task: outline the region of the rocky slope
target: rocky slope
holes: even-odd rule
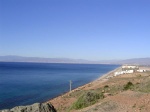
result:
[[[49,103],[34,103],[36,104],[25,106],[18,106],[11,109],[0,110],[0,112],[56,112],[55,108],[53,107],[54,106]]]

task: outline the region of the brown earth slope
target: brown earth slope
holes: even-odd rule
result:
[[[58,97],[51,100],[48,102],[51,102],[57,110],[59,112],[109,112],[150,112],[150,72],[140,73],[126,74],[114,77],[112,77],[114,72],[114,70],[106,75],[99,79],[83,86],[76,89],[71,92]],[[85,96],[84,97],[85,93],[89,93],[91,92],[105,95],[104,96],[104,98],[100,98],[92,100],[88,100],[89,96]],[[90,104],[89,102],[87,107],[86,108],[86,104],[82,98],[84,98],[86,102],[88,102],[92,101]],[[80,105],[85,104],[84,107]],[[94,98],[96,97],[91,97]]]

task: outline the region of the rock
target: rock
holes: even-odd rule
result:
[[[0,112],[57,112],[55,108],[53,107],[54,106],[49,103],[34,103],[36,104],[25,106],[18,106],[11,109],[8,109],[0,110]]]

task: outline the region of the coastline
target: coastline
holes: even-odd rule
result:
[[[77,91],[87,90],[97,88],[98,85],[109,80],[109,78],[113,77],[114,73],[115,72],[121,69],[121,67],[119,67],[111,71],[109,71],[109,72],[104,74],[95,80],[88,83],[82,86],[80,86],[76,88],[71,91],[69,91],[61,95],[51,99],[47,101],[46,102],[46,103],[50,103],[55,107],[57,108],[60,104],[62,106],[63,103],[67,104],[71,104],[69,103],[71,102],[75,99],[71,99],[67,101],[65,98],[65,101],[63,101],[65,97],[68,97],[73,93]]]
[[[118,72],[122,69],[119,67],[115,69],[105,74],[104,74],[95,80],[88,83],[62,95],[47,101],[47,103],[51,103],[56,109],[59,112],[108,112],[118,112],[122,111],[122,107],[124,107],[125,111],[125,112],[129,111],[140,110],[150,110],[150,105],[149,107],[150,99],[149,101],[150,96],[149,92],[150,82],[149,84],[150,78],[150,67],[147,72],[137,72],[130,74],[123,74],[118,76],[114,76],[114,72]],[[98,102],[84,108],[74,108],[75,105],[80,106],[79,104],[84,105],[84,103],[89,101],[87,99],[83,101],[84,98],[88,98],[90,97],[88,93],[93,93],[103,93],[104,96],[103,99],[98,100]],[[132,88],[124,89],[129,82],[133,84]],[[146,101],[142,102],[142,101],[146,99],[148,99]],[[141,108],[141,105],[145,106],[143,107],[145,108]],[[139,99],[139,95],[141,96]],[[148,111],[144,111],[142,112],[146,112]],[[115,105],[115,108],[111,108],[114,107]],[[104,88],[107,87],[109,88]],[[76,103],[79,102],[81,103]]]
[[[31,96],[30,98],[26,98],[25,101],[26,102],[31,101],[31,103],[26,104],[21,103],[24,102],[20,100],[22,100],[25,96],[21,96],[21,98],[19,97],[18,99],[17,97],[15,98],[11,97],[13,98],[9,100],[7,104],[7,102],[0,102],[0,109],[1,107],[0,111],[2,109],[9,109],[13,108],[17,106],[24,106],[32,104],[38,102],[43,103],[50,100],[58,97],[68,93],[68,89],[69,85],[67,82],[67,85],[60,85],[61,87],[60,89],[55,87],[58,87],[53,85],[52,86],[49,84],[47,84],[50,89],[46,89],[48,90],[43,92],[43,88],[42,91],[37,91],[39,95],[40,94],[47,94],[47,96],[51,96],[53,97],[48,97],[41,101],[34,101],[34,98],[36,98],[36,96],[32,97],[32,92],[30,95],[30,90],[26,91],[26,89],[24,89],[26,93],[27,92],[29,96]],[[84,65],[82,66],[86,66],[82,68],[87,69],[87,70],[83,75],[81,74],[83,78],[81,79],[83,80],[80,80],[82,84],[81,86],[76,86],[76,88],[74,89],[75,84],[80,85],[80,84],[76,82],[77,83],[74,83],[72,87],[73,87],[73,90],[71,92],[75,91],[75,90],[79,90],[78,88],[83,87],[84,89],[84,86],[98,79],[100,79],[98,78],[104,75],[102,74],[104,74],[119,67],[117,64],[117,66],[113,66],[107,69],[107,65],[102,65],[102,66],[106,66],[106,70],[105,67],[101,69],[101,67],[101,65],[99,70],[99,65],[94,65],[94,66],[92,65],[92,67],[96,68],[97,69],[89,69],[89,71],[88,70],[86,67],[91,67],[91,66],[91,65]],[[17,66],[14,68],[19,67],[24,68],[24,66],[28,68],[29,68],[28,66],[31,64],[20,64],[12,63],[11,65],[12,67]],[[59,92],[60,90],[59,94],[54,94],[54,96],[51,95],[51,90],[50,85],[53,88],[57,89]],[[39,64],[35,64],[37,65],[31,65],[30,68],[31,66],[33,67],[37,67],[35,68],[39,67]],[[44,81],[40,79],[42,78],[35,77],[37,78],[34,78],[37,82],[37,79],[39,79],[39,81]],[[15,71],[13,75],[18,74],[21,72]],[[75,65],[71,66],[74,67],[78,67],[77,68],[81,66]],[[30,80],[26,80],[27,82],[30,81],[35,81],[30,78]],[[63,89],[64,91],[64,87],[67,88],[65,92],[62,92]],[[87,73],[88,74],[89,73],[90,75],[90,77],[87,77],[89,76],[85,74]],[[20,103],[22,104],[16,104],[20,101],[22,102]],[[21,71],[25,69],[18,69],[16,70],[21,70]],[[21,88],[17,88],[17,87],[15,88],[19,90]],[[19,79],[17,80],[20,80],[19,77],[15,77]],[[39,72],[39,74],[41,73],[44,74],[42,73],[44,72]],[[86,79],[90,80],[87,82]],[[78,78],[76,75],[75,78]],[[88,72],[91,71],[92,70],[93,72]],[[95,75],[94,73],[96,73],[96,77]],[[73,69],[77,70],[75,68]],[[39,71],[35,72],[37,73]],[[42,88],[44,87],[42,86],[41,86]],[[24,75],[26,74],[21,74]],[[44,78],[46,77],[41,77]],[[74,81],[74,76],[73,79]],[[70,79],[69,77],[68,80]],[[60,73],[62,73],[61,71]],[[37,75],[39,76],[41,76],[39,75]],[[26,78],[28,78],[27,76]],[[47,78],[46,80],[48,80]],[[84,82],[85,80],[86,82]],[[39,84],[38,82],[37,84]],[[19,87],[21,87],[20,85]],[[68,68],[68,65],[67,66]],[[57,85],[57,82],[56,83]]]
[[[111,71],[109,71],[109,72],[102,75],[96,79],[95,80],[83,85],[76,88],[71,91],[67,92],[63,94],[53,98],[47,101],[40,104],[41,105],[49,104],[53,106],[58,109],[58,106],[64,104],[70,105],[70,103],[71,103],[76,99],[71,99],[65,100],[63,103],[63,101],[66,97],[70,97],[70,95],[74,93],[79,91],[86,90],[94,89],[94,86],[96,86],[110,79],[108,78],[111,77],[115,74],[113,73],[117,71],[121,68],[119,67]],[[21,109],[21,106],[17,106],[13,108],[11,109],[16,109],[14,108],[18,107],[18,109]],[[33,105],[27,105],[23,107],[25,107],[25,108]],[[39,103],[37,103],[32,104],[35,105]],[[5,109],[3,110],[7,110],[9,109]]]
[[[123,74],[118,76],[114,76],[114,72],[120,71],[121,67],[119,67],[109,72],[104,74],[95,80],[90,82],[71,91],[59,96],[52,99],[46,102],[41,103],[35,103],[31,105],[23,106],[17,106],[11,109],[8,109],[0,110],[0,112],[7,111],[13,111],[17,109],[22,110],[22,109],[33,108],[33,109],[42,108],[39,106],[43,105],[45,109],[49,108],[50,111],[51,109],[55,112],[95,112],[100,112],[98,111],[107,112],[122,111],[122,107],[123,107],[125,111],[139,111],[143,110],[143,112],[147,112],[147,110],[150,110],[150,104],[149,106],[150,100],[150,93],[149,95],[150,88],[149,90],[150,82],[149,84],[150,78],[150,68],[145,68],[148,70],[145,72],[137,72],[130,74]],[[104,97],[101,99],[97,100],[95,104],[90,105],[83,108],[78,109],[74,108],[74,106],[79,99],[80,98],[88,97],[90,96],[86,93],[96,93],[98,94],[103,93]],[[125,85],[129,83],[130,81],[133,85],[133,87],[134,88],[125,90]],[[108,88],[104,87],[108,86]],[[115,108],[111,108],[115,106]],[[140,94],[140,99],[139,97]]]

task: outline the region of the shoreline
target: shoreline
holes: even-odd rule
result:
[[[144,110],[142,109],[149,110],[150,108],[150,106],[146,106],[149,104],[150,100],[144,100],[150,98],[150,94],[147,93],[147,90],[145,91],[145,88],[149,89],[148,88],[145,84],[147,84],[148,78],[150,79],[150,68],[144,68],[147,69],[147,72],[142,72],[144,73],[138,72],[138,75],[137,72],[136,72],[132,74],[125,74],[117,76],[114,75],[114,73],[119,71],[121,70],[121,66],[118,67],[100,76],[96,79],[88,83],[78,87],[74,89],[70,92],[62,93],[62,94],[42,103],[42,104],[46,104],[51,105],[59,112],[90,112],[87,110],[97,110],[96,112],[100,112],[98,110],[105,110],[105,108],[108,109],[107,106],[114,106],[114,104],[118,107],[114,109],[117,111],[123,110],[122,109],[122,107],[124,107],[126,111],[132,111],[136,109],[139,110]],[[72,108],[75,103],[80,97],[81,96],[85,94],[83,93],[87,93],[90,92],[98,92],[98,93],[102,92],[104,95],[104,99],[100,100],[96,103],[85,108],[79,109]],[[127,82],[132,82],[134,86],[135,85],[138,87],[132,89],[125,90],[123,89],[125,84],[129,83]],[[107,84],[109,88],[105,90],[104,88]],[[146,107],[141,109],[140,106],[143,105]],[[140,100],[138,95],[142,95],[140,98]],[[117,89],[116,88],[114,92],[114,87],[118,88]],[[140,102],[143,101],[142,104],[137,102]],[[141,89],[141,86],[141,84],[143,89]],[[137,105],[136,108],[134,105]],[[137,84],[140,85],[140,86],[138,86],[137,85]],[[140,89],[143,91],[139,91]],[[130,97],[134,95],[134,97]],[[127,102],[126,104],[123,102]],[[139,76],[140,73],[140,78]],[[144,82],[144,86],[143,84]]]
[[[103,74],[97,73],[99,74],[98,77],[93,80],[89,81],[89,82],[75,88],[73,88],[71,92],[69,91],[65,91],[67,92],[60,93],[60,95],[55,96],[51,98],[45,99],[44,101],[40,101],[39,103],[44,103],[51,102],[51,100],[57,99],[57,98],[65,96],[75,91],[82,90],[83,89],[90,84],[98,80],[99,80],[106,75],[106,77],[109,73],[114,71],[114,70],[118,69],[119,66],[118,66],[113,69]],[[21,105],[17,105],[12,107],[4,108],[0,109],[1,110],[5,109],[9,109],[20,106],[32,105],[33,104],[38,102],[34,102],[33,103]]]
[[[53,98],[45,102],[46,103],[50,103],[57,100],[57,99],[62,98],[66,96],[68,96],[72,93],[76,91],[84,90],[85,89],[90,85],[91,85],[95,84],[95,86],[97,82],[100,83],[102,83],[108,80],[109,80],[109,78],[113,77],[114,73],[115,72],[119,70],[120,70],[121,67],[119,67],[115,69],[106,73],[94,80],[88,83],[78,87],[74,89],[63,94]]]

